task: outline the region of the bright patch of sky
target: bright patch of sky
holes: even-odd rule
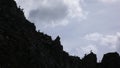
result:
[[[50,35],[54,38],[59,35],[61,38],[61,42],[63,46],[65,51],[69,52],[70,54],[75,55],[82,57],[83,57],[85,53],[89,53],[91,50],[98,55],[98,57],[99,61],[102,57],[104,53],[117,51],[118,52],[120,53],[120,49],[119,51],[120,45],[120,22],[120,0],[16,0],[16,2],[22,7],[20,8],[24,8],[25,15],[30,21],[34,22],[37,28],[37,30],[39,30]]]

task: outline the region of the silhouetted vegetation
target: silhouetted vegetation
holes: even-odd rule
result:
[[[99,63],[97,63],[97,61],[96,54],[95,54],[92,52],[81,59],[79,57],[75,56],[70,56],[67,52],[63,51],[63,48],[60,42],[60,38],[59,36],[54,40],[51,39],[51,37],[41,32],[38,32],[34,29],[36,29],[33,23],[29,22],[24,16],[22,9],[18,8],[14,0],[0,0],[0,68],[120,68],[120,57],[118,53],[111,53],[105,54],[101,62]]]

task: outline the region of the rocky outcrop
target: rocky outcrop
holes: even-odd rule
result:
[[[116,53],[109,53],[104,55],[102,60],[102,64],[101,62],[103,68],[120,68],[120,58],[119,54],[115,52]]]
[[[60,38],[59,36],[54,40],[51,39],[51,36],[48,36],[48,35],[41,32],[36,31],[36,28],[33,23],[29,22],[25,17],[23,12],[21,8],[17,7],[15,1],[13,0],[0,0],[0,68],[120,68],[120,56],[116,53],[111,53],[105,54],[103,59],[101,63],[97,63],[97,61],[96,54],[95,54],[92,52],[84,57],[83,59],[78,58],[80,57],[74,56],[70,56],[67,52],[63,51],[63,47],[60,42]]]
[[[14,0],[0,0],[0,67],[3,68],[72,68],[70,67],[74,68],[74,64],[76,68],[80,67],[80,60],[78,57],[70,56],[69,56],[67,52],[63,51],[63,48],[60,42],[60,38],[59,36],[54,40],[51,39],[51,37],[43,33],[35,31],[37,30],[34,29],[36,29],[33,23],[29,22],[24,16],[22,9],[18,8]]]
[[[95,55],[92,51],[90,54],[84,56],[84,57],[82,60],[83,65],[82,63],[83,66],[81,67],[86,68],[96,68],[97,66],[97,60],[96,53]]]

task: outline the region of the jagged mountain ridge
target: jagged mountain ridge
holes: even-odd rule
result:
[[[26,19],[22,10],[16,6],[16,4],[14,0],[0,0],[0,67],[3,68],[115,68],[120,68],[120,56],[116,53],[111,53],[105,54],[103,59],[101,63],[97,63],[97,61],[96,54],[92,53],[92,52],[84,57],[83,59],[78,58],[80,57],[74,56],[70,56],[67,52],[63,51],[63,48],[60,42],[60,37],[58,37],[54,40],[52,40],[50,36],[41,32],[36,31],[36,28],[34,24],[30,22]],[[113,60],[110,60],[111,59]]]

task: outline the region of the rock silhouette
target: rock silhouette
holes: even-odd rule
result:
[[[83,60],[82,58],[83,68],[96,68],[97,66],[97,60],[96,53],[95,55],[92,51],[90,54],[84,56]]]
[[[102,64],[104,67],[105,68],[120,68],[120,58],[119,54],[115,52],[116,53],[111,53],[105,54],[102,60]]]
[[[59,36],[54,40],[51,39],[51,36],[49,36],[41,32],[37,32],[36,29],[35,25],[27,20],[25,17],[23,12],[21,8],[17,7],[17,6],[14,0],[0,0],[0,68],[120,68],[120,57],[118,53],[111,53],[105,54],[101,62],[99,63],[97,63],[97,61],[96,54],[95,54],[92,52],[81,59],[79,57],[75,56],[70,56],[67,52],[63,51],[63,48],[60,42],[60,38]]]

